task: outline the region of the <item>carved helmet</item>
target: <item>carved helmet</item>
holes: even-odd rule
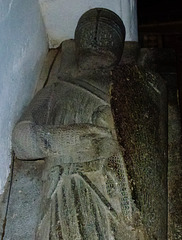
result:
[[[125,33],[125,28],[123,23],[119,16],[113,12],[107,9],[101,8],[95,8],[88,11],[82,15],[78,22],[75,32],[75,40],[77,52],[79,56],[85,55],[83,56],[89,56],[94,54],[98,56],[103,56],[108,57],[111,65],[117,64],[120,61],[123,50],[124,45]]]

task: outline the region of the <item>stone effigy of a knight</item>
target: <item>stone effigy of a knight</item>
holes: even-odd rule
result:
[[[125,28],[120,18],[114,13],[105,9],[92,9],[85,13],[79,20],[75,33],[75,39],[63,42],[62,47],[62,61],[60,67],[59,80],[38,92],[17,124],[13,133],[13,146],[18,159],[45,159],[45,168],[43,172],[43,185],[40,217],[35,238],[40,240],[53,239],[75,240],[83,239],[87,240],[136,239],[146,239],[138,211],[131,197],[131,190],[121,148],[118,144],[110,104],[111,79],[112,69],[119,63],[123,50],[125,35]]]

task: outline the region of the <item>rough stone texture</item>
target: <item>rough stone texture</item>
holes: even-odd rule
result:
[[[118,139],[121,145],[124,149],[124,159],[126,164],[131,186],[133,198],[142,215],[142,220],[147,229],[149,235],[149,239],[167,239],[167,101],[165,83],[161,77],[155,73],[143,69],[132,62],[132,64],[124,64],[117,68],[113,73],[113,86],[111,103],[118,135]]]
[[[170,82],[169,86],[170,102],[171,109],[169,113],[170,124],[170,128],[173,128],[172,134],[170,140],[172,143],[172,150],[169,154],[169,164],[171,161],[171,165],[169,165],[169,169],[171,168],[169,179],[171,183],[171,187],[169,186],[171,193],[169,197],[170,201],[169,202],[170,211],[169,228],[169,240],[176,240],[181,239],[182,234],[181,229],[181,211],[179,207],[181,206],[180,198],[181,194],[180,189],[181,183],[180,179],[181,169],[180,165],[181,163],[181,155],[179,156],[180,145],[178,141],[180,137],[179,130],[178,130],[180,125],[178,116],[178,111],[176,107],[176,88],[172,82],[175,82],[175,77],[172,73],[167,75],[174,76],[169,78]],[[26,205],[26,201],[22,201],[19,197],[19,192],[14,190],[12,196],[14,200],[12,207],[10,204],[11,212],[7,219],[11,219],[11,224],[8,224],[8,228],[6,228],[8,239],[21,239],[18,237],[24,234],[26,240],[32,240],[35,233],[35,228],[24,228],[24,218],[18,219],[19,225],[23,227],[18,229],[19,233],[17,234],[17,238],[13,238],[10,234],[8,236],[8,231],[12,231],[12,227],[14,230],[14,224],[16,224],[17,218],[11,218],[12,215],[16,215],[18,211],[15,207],[16,201],[20,201],[22,209],[26,208],[29,205]],[[19,171],[19,167],[15,169],[15,176],[20,175],[16,178],[21,179],[23,178],[27,181],[31,180],[28,176],[24,176],[24,172],[29,175],[32,168],[32,164],[38,168],[38,164],[42,170],[42,165],[37,163],[29,162],[25,162],[22,167],[25,171]],[[69,42],[70,46],[67,57],[64,51],[61,54],[63,59],[70,57],[70,52],[73,47],[73,41]],[[31,218],[31,214],[35,215],[34,214],[35,209],[36,211],[37,218],[39,210],[35,203],[35,205],[32,205],[32,209],[30,211],[28,216]],[[17,185],[15,189],[22,189],[23,181],[14,181],[14,186]],[[53,69],[54,69],[53,74],[49,74],[55,78],[56,72],[56,68],[58,73],[59,65],[54,64]],[[37,188],[35,180],[34,183],[29,190],[30,192]],[[175,72],[173,68],[171,71],[171,63],[169,68],[167,63],[167,69],[170,69],[171,72]],[[163,70],[163,76],[166,80],[166,74],[164,77],[165,70],[162,65]],[[59,54],[55,63],[60,60]],[[63,71],[61,75],[68,76],[68,73],[63,74]],[[145,51],[151,52],[151,50],[145,49]],[[38,223],[38,218],[34,221]],[[123,61],[127,62],[125,57]],[[133,66],[135,71],[137,67]],[[20,182],[19,187],[17,184]],[[39,177],[40,179],[41,175],[40,173]],[[164,57],[168,60],[169,58]],[[68,62],[73,59],[71,58]],[[173,91],[172,96],[170,95]],[[153,68],[151,64],[149,65]],[[61,67],[61,72],[63,70]],[[30,230],[32,230],[31,235]],[[154,65],[158,66],[159,69],[159,65]],[[19,203],[16,205],[19,206]],[[128,66],[129,68],[132,66]],[[144,49],[141,50],[144,51]],[[155,61],[152,62],[155,63]],[[49,80],[48,83],[49,86]]]
[[[182,152],[182,135],[180,111],[179,103],[179,99],[177,87],[177,80],[176,67],[175,52],[171,49],[167,49],[163,54],[162,50],[160,56],[161,61],[159,71],[162,76],[166,79],[168,87],[168,240],[182,240],[182,223],[181,219],[182,213]]]
[[[79,22],[76,30],[75,37],[76,55],[72,58],[77,60],[73,69],[60,69],[67,74],[59,74],[59,81],[46,87],[38,92],[15,127],[13,134],[13,145],[16,156],[22,159],[30,159],[45,158],[45,166],[42,177],[43,183],[39,221],[36,232],[36,239],[63,239],[67,240],[78,239],[90,239],[94,240],[103,239],[108,240],[112,239],[121,240],[138,239],[142,240],[147,239],[146,231],[141,222],[140,213],[133,201],[124,161],[122,148],[118,145],[110,105],[110,98],[109,93],[113,66],[119,62],[122,51],[122,46],[119,54],[115,50],[115,45],[106,38],[113,39],[113,36],[117,36],[114,43],[123,46],[120,39],[124,39],[124,28],[121,20],[112,11],[101,9],[96,9],[84,14],[85,22]],[[77,37],[77,29],[82,29],[86,31],[82,38]],[[93,23],[94,29],[86,29],[87,24]],[[90,12],[94,15],[90,18],[86,18]],[[106,47],[109,42],[112,48]],[[68,41],[67,50],[71,46]],[[78,42],[82,43],[78,47]]]
[[[12,170],[12,176],[8,176],[9,177],[5,191],[1,196],[0,205],[0,239],[5,235],[3,239],[15,239],[20,240],[20,236],[23,239],[30,240],[35,239],[35,226],[38,221],[39,207],[39,200],[40,196],[39,191],[41,191],[40,187],[42,175],[42,169],[43,163],[39,162],[19,161],[17,159],[13,159],[15,162],[15,166]],[[58,65],[54,64],[55,51],[58,52],[58,50],[50,50],[50,51],[46,58],[42,71],[43,71],[40,77],[40,81],[37,85],[36,92],[41,89],[39,88],[45,85],[47,78],[48,80],[50,76],[52,81],[58,74]],[[23,189],[24,191],[23,197],[19,194],[19,189]],[[32,194],[34,198],[32,201],[28,199]],[[32,218],[32,221],[29,228],[27,224]],[[56,62],[60,61],[60,57],[56,57]],[[34,181],[33,179],[34,171],[35,167],[36,168]],[[10,199],[9,196],[9,190],[11,186]],[[24,186],[30,187],[25,190]],[[57,72],[55,74],[54,72],[56,68]],[[8,198],[10,201],[7,207],[8,202]],[[13,228],[17,225],[17,229]],[[28,218],[24,216],[27,214]],[[11,183],[11,177],[13,178]],[[5,215],[7,210],[7,216]],[[53,71],[50,70],[53,68]],[[38,193],[38,195],[35,194]]]
[[[42,161],[31,162],[25,161],[19,161],[16,159],[14,166],[14,170],[13,181],[10,200],[9,204],[8,215],[7,214],[5,233],[3,240],[31,240],[35,239],[35,231],[37,227],[37,216],[39,211],[41,195],[40,194],[42,185],[42,181],[41,177],[42,171],[41,172],[44,162]]]
[[[30,107],[22,119],[33,119],[36,123],[45,121],[42,114],[43,110],[39,105],[42,101],[46,103],[50,95],[59,99],[58,92],[64,95],[57,109],[64,109],[65,123],[74,120],[71,125],[54,130],[48,125],[36,130],[42,137],[38,143],[41,148],[46,151],[47,157],[45,163],[41,161],[33,162],[28,161],[22,162],[16,161],[12,195],[7,224],[6,239],[24,239],[28,240],[37,239],[81,239],[80,234],[85,239],[118,239],[167,240],[167,171],[166,150],[167,142],[167,118],[166,89],[165,84],[159,75],[149,70],[150,68],[154,70],[157,65],[149,64],[147,58],[140,58],[139,65],[135,62],[139,49],[128,44],[129,50],[124,51],[124,58],[119,67],[114,72],[96,71],[86,71],[76,72],[74,56],[75,52],[74,41],[68,41],[63,44],[62,60],[64,63],[59,72],[60,83],[49,85],[43,92],[43,98],[39,96],[39,104],[33,104],[34,108]],[[176,108],[170,105],[169,110],[170,115],[169,128],[169,170],[168,174],[169,200],[169,240],[181,239],[181,227],[180,223],[181,201],[180,179],[181,175],[180,162],[181,150],[176,146],[180,141],[179,120]],[[108,100],[109,80],[113,79],[111,102],[120,148],[115,139],[110,138],[110,133],[103,127],[107,126],[116,137],[115,132],[111,126],[113,124]],[[83,105],[88,119],[90,113],[95,112],[85,129],[84,123],[74,132],[74,125],[80,121],[81,114],[75,118],[74,110],[78,113]],[[122,193],[121,215],[115,217],[120,211],[117,202],[118,196],[116,192]],[[58,113],[55,118],[46,118],[49,123],[59,123],[62,118]],[[87,100],[92,98],[93,106],[84,106],[85,101],[79,102],[82,97]],[[90,85],[90,81],[98,87],[100,83],[106,94]],[[91,108],[97,103],[105,104],[94,112]],[[101,157],[105,158],[107,154],[112,156],[104,165]],[[24,150],[20,149],[20,154],[25,154],[31,148],[31,144]],[[90,154],[82,152],[83,157],[79,158],[79,152],[85,150],[91,150]],[[126,220],[132,211],[132,224]],[[62,152],[59,143],[66,145]],[[65,87],[69,85],[69,90],[64,94]],[[48,94],[52,87],[53,95]],[[44,131],[48,129],[49,137]],[[56,78],[53,72],[53,83]],[[74,98],[76,92],[79,98]],[[65,155],[61,160],[60,154]],[[131,53],[136,56],[130,58]],[[84,94],[90,92],[89,97]],[[13,233],[14,225],[17,229]],[[168,76],[163,73],[164,79]],[[58,67],[56,60],[54,66]],[[85,79],[84,83],[79,79]],[[96,83],[91,79],[97,79]],[[75,99],[75,105],[71,100]],[[102,137],[101,141],[96,137]],[[59,53],[56,58],[60,59]],[[71,69],[65,66],[72,66]],[[113,152],[118,152],[114,156]],[[68,104],[68,95],[70,100]],[[76,82],[79,86],[77,89]],[[97,125],[93,127],[93,123]]]
[[[41,152],[34,146],[35,134],[40,134],[41,138],[37,145],[43,149],[46,143],[45,153],[47,154],[46,165],[44,172],[44,185],[43,189],[41,219],[37,234],[37,239],[49,239],[59,237],[65,239],[81,238],[104,239],[120,239],[120,234],[125,239],[135,239],[140,225],[139,219],[132,221],[136,211],[131,200],[130,191],[124,165],[122,165],[123,160],[118,148],[117,143],[105,129],[103,124],[109,124],[110,112],[108,104],[100,97],[88,92],[79,81],[79,87],[68,82],[60,81],[60,83],[51,85],[38,94],[27,110],[21,121],[14,132],[14,137],[18,139],[14,143],[14,148],[18,157],[36,158],[40,156]],[[50,103],[51,95],[59,104],[59,109],[65,109],[63,121],[65,125],[59,128],[59,124],[62,118],[62,113],[55,111],[56,115],[51,111],[50,118],[46,107],[47,103],[52,111],[54,109]],[[30,121],[36,121],[39,125],[35,133],[26,124]],[[128,219],[128,225],[121,218]],[[106,81],[106,76],[100,75],[98,78],[104,77]],[[46,119],[48,126],[43,123]],[[117,193],[121,193],[121,200]],[[69,101],[65,96],[70,96]],[[39,106],[45,106],[40,110]],[[79,124],[83,122],[84,120],[86,124]],[[74,118],[76,112],[77,118]],[[76,101],[72,101],[78,97]],[[108,126],[112,129],[112,125]],[[109,159],[105,163],[105,159]]]
[[[168,240],[175,240],[182,239],[182,223],[181,219],[182,213],[182,188],[181,184],[182,178],[182,155],[181,124],[179,103],[179,99],[177,87],[176,61],[176,57],[174,49],[142,49],[140,52],[139,62],[143,67],[151,69],[158,72],[165,80],[167,84],[168,94]]]
[[[169,163],[168,168],[168,183],[169,189],[168,193],[169,205],[169,224],[168,228],[169,230],[168,235],[168,239],[171,240],[181,240],[182,238],[182,222],[181,220],[182,212],[182,162],[181,158],[182,154],[181,133],[181,121],[179,113],[179,108],[176,104],[174,105],[169,104],[168,113],[169,111],[169,119],[168,128],[169,126],[168,158]]]
[[[2,238],[4,234],[5,227],[6,221],[7,209],[8,205],[9,191],[11,182],[10,177],[10,175],[8,179],[8,180],[4,188],[4,192],[1,196],[0,194],[0,238]]]

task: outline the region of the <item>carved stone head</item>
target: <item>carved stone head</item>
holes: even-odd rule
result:
[[[78,60],[80,65],[84,65],[88,64],[92,63],[92,66],[99,67],[107,67],[112,66],[116,64],[120,61],[123,50],[124,45],[125,33],[125,28],[123,23],[119,16],[113,12],[107,9],[101,8],[96,8],[88,11],[82,15],[77,25],[75,32],[75,37],[76,49]]]

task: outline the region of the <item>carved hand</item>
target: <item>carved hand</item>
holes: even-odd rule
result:
[[[93,161],[97,159],[105,159],[109,157],[118,151],[118,146],[117,142],[113,138],[113,137],[108,129],[101,127],[96,126],[89,124],[72,124],[74,125],[60,126],[35,126],[34,130],[37,134],[37,141],[41,150],[45,156],[59,156],[64,160],[61,160],[68,163],[75,162],[84,162]]]

